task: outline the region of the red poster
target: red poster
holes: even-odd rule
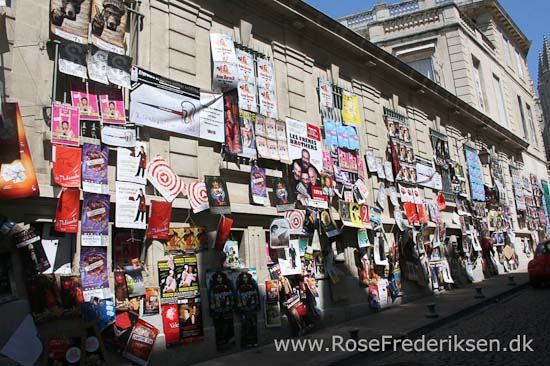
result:
[[[39,187],[27,141],[23,122],[19,108],[18,103],[4,103],[2,110],[3,112],[0,117],[0,199],[12,199],[39,196]]]
[[[219,251],[223,251],[223,249],[228,238],[229,237],[233,222],[233,220],[222,215],[219,222],[217,230],[215,245],[215,249]]]
[[[139,365],[148,365],[149,361],[158,332],[157,328],[141,319],[139,319],[135,325],[135,326],[130,337],[123,353],[124,357]]]
[[[166,347],[170,347],[172,345],[179,344],[180,340],[180,327],[178,311],[178,304],[162,304],[162,313],[163,325],[165,337]]]
[[[419,222],[419,218],[417,213],[416,206],[414,203],[408,202],[404,204],[405,211],[409,222],[411,224],[418,222]]]
[[[150,239],[156,239],[167,240],[169,236],[169,227],[171,219],[172,207],[172,202],[152,201],[150,203],[150,214],[146,237]]]
[[[417,209],[419,221],[422,224],[427,224],[428,222],[428,218],[426,217],[426,213],[427,213],[422,204],[417,204]]]
[[[78,233],[78,224],[80,212],[80,190],[76,188],[63,188],[62,192],[58,200],[55,221],[55,230],[59,232]]]
[[[53,159],[53,173],[55,182],[59,185],[63,187],[79,188],[81,180],[82,154],[81,148],[77,148],[60,145],[53,145],[53,149],[52,153]]]
[[[368,223],[371,221],[370,218],[370,210],[368,205],[363,204],[361,205],[360,206],[360,213],[361,219],[363,223]]]

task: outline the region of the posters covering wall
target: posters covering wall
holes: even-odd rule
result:
[[[52,150],[53,172],[54,180],[59,186],[66,187],[79,188],[80,186],[82,165],[81,162],[82,156],[81,158],[82,150],[79,148],[75,148],[62,145],[53,145]]]
[[[81,237],[81,246],[107,246],[108,244],[110,200],[110,196],[84,192],[81,219],[82,220],[81,227],[82,236]]]
[[[39,195],[39,188],[25,132],[22,118],[18,103],[6,103],[2,105],[2,115],[0,115],[0,157],[0,199],[12,199],[30,197]]]
[[[164,245],[164,249],[165,253],[175,254],[192,253],[208,249],[208,235],[205,227],[189,227],[187,228],[170,228],[168,232],[168,238]]]
[[[481,169],[481,163],[478,154],[474,150],[469,148],[465,146],[465,153],[468,170],[471,192],[472,199],[478,201],[485,201],[485,191],[483,179],[483,173]]]
[[[147,228],[146,237],[150,239],[157,239],[164,240],[168,239],[169,235],[169,227],[171,219],[172,209],[172,204],[169,202],[155,201],[151,201],[150,208],[149,222]]]
[[[50,0],[50,16],[51,32],[55,35],[73,42],[84,44],[87,44],[88,36],[88,30],[90,19],[92,0],[67,1],[61,0]]]
[[[92,0],[91,23],[91,40],[94,45],[101,49],[118,54],[124,54],[125,50],[124,38],[127,25],[128,13],[127,6],[123,0]]]
[[[198,88],[168,79],[148,71],[135,67],[133,71],[132,88],[130,94],[130,121],[136,124],[196,137],[200,137],[200,113],[201,107],[200,92]]]
[[[83,146],[82,151],[82,187],[83,191],[93,193],[105,194],[109,193],[108,180],[108,150],[107,146],[94,145],[85,143]]]
[[[199,137],[206,140],[217,142],[224,142],[225,138],[224,133],[224,107],[223,94],[210,93],[201,91],[200,96],[200,102],[201,106],[200,115],[200,132]]]
[[[79,146],[80,126],[80,112],[78,108],[69,105],[54,103],[52,106],[51,133],[51,139],[52,143],[74,146]]]
[[[212,33],[210,35],[210,41],[213,64],[213,89],[224,91],[237,88],[239,71],[238,72],[237,59],[234,43],[232,37],[226,34]]]
[[[147,224],[146,223],[147,210],[145,192],[144,194],[145,186],[134,183],[118,181],[116,183],[116,199],[117,201],[115,213],[115,225],[119,228],[146,229]]]
[[[80,190],[75,188],[64,188],[62,191],[57,204],[55,220],[55,230],[59,232],[76,233],[78,232],[78,223],[80,215]]]
[[[265,168],[260,168],[256,166],[252,166],[250,176],[250,183],[251,189],[252,199],[255,204],[264,205],[268,203],[266,171]]]

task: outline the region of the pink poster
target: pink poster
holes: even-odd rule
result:
[[[74,146],[79,146],[80,122],[80,116],[79,109],[70,105],[54,103],[52,106],[51,133],[51,139],[52,143]]]
[[[125,124],[126,119],[125,116],[125,108],[121,89],[103,89],[100,95],[100,103],[101,111],[104,123],[119,124]]]
[[[80,116],[81,120],[99,121],[99,108],[98,99],[93,88],[88,85],[88,83],[84,84],[82,83],[80,84],[73,84],[71,87],[71,95],[72,105],[79,108],[80,112]]]

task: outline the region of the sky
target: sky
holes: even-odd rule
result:
[[[532,43],[528,56],[528,65],[532,79],[537,87],[538,59],[538,53],[542,49],[543,35],[550,36],[550,25],[546,22],[550,13],[550,0],[499,0],[504,9],[508,12],[514,21]],[[370,9],[372,8],[374,3],[381,2],[382,0],[306,0],[304,1],[331,17],[336,18]],[[387,0],[386,3],[395,3],[401,1]]]

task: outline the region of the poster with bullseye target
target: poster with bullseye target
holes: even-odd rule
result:
[[[208,196],[207,194],[206,185],[203,180],[198,180],[185,186],[186,195],[188,198],[191,208],[195,214],[206,210],[209,208]]]
[[[168,202],[172,202],[180,193],[184,187],[184,182],[177,175],[163,157],[157,156],[147,164],[146,174],[147,172],[147,178],[155,188]]]
[[[303,234],[303,228],[305,220],[305,216],[306,214],[305,210],[294,210],[285,212],[285,217],[289,224],[290,234]]]

